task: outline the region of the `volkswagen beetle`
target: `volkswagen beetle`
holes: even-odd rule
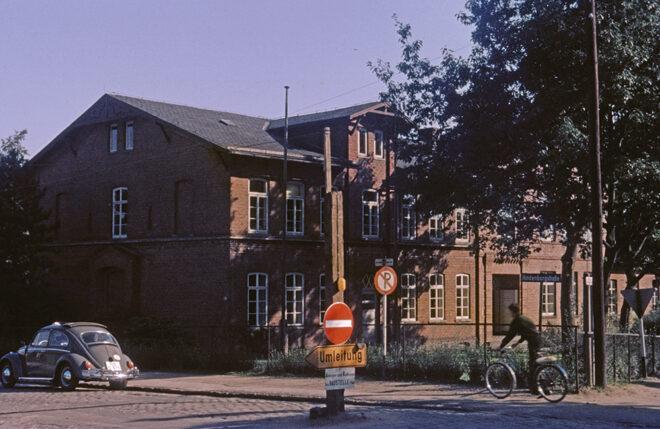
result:
[[[15,352],[11,352],[0,358],[0,381],[4,387],[13,387],[16,383],[35,384],[45,384],[59,386],[64,390],[74,390],[80,381],[108,381],[112,389],[122,389],[126,387],[128,380],[138,377],[139,371],[129,357],[123,353],[117,341],[104,325],[89,322],[57,323],[39,329],[30,344],[24,344]]]

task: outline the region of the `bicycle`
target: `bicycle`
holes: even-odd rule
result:
[[[552,403],[557,403],[564,399],[568,391],[568,376],[565,370],[559,363],[560,358],[558,356],[547,354],[547,349],[541,349],[542,356],[536,360],[536,366],[534,378],[538,387],[539,393],[543,398]],[[488,366],[485,373],[486,389],[494,396],[499,399],[503,399],[509,396],[515,388],[517,383],[516,376],[514,369],[519,367],[510,354],[511,346],[500,350],[502,358]]]

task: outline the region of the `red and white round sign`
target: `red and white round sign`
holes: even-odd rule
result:
[[[396,272],[393,268],[388,266],[384,266],[377,271],[374,277],[374,287],[380,294],[384,295],[388,295],[392,293],[396,290],[398,282],[398,278]]]
[[[328,307],[325,313],[323,325],[326,338],[333,344],[342,344],[348,341],[352,336],[354,324],[353,314],[349,306],[341,302],[335,302]]]

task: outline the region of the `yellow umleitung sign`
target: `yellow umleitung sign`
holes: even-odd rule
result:
[[[320,346],[315,348],[306,356],[305,361],[318,369],[349,367],[365,367],[367,360],[367,353],[366,346],[359,347],[354,344],[345,344],[343,345]]]

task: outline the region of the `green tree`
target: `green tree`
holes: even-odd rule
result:
[[[48,214],[39,207],[42,193],[27,164],[27,152],[22,143],[27,133],[24,129],[7,138],[0,140],[0,292],[3,298],[0,302],[0,316],[7,322],[21,322],[35,315],[47,301],[43,297],[43,278],[46,268],[46,259],[43,252],[43,245],[47,242],[48,230],[46,223]]]

